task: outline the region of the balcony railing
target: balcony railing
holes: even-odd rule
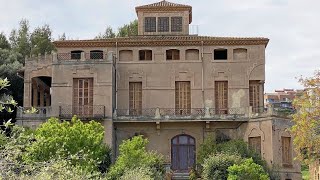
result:
[[[57,59],[61,61],[71,60],[75,61],[86,60],[102,60],[106,59],[107,56],[102,52],[92,52],[88,53],[58,53],[57,55]]]
[[[144,119],[148,120],[149,119],[182,119],[238,119],[245,118],[248,113],[248,108],[230,108],[224,109],[204,108],[151,108],[147,109],[116,109],[116,120],[127,119]]]
[[[51,117],[51,112],[52,108],[50,107],[33,107],[35,108],[30,107],[18,107],[17,110],[17,119],[21,119],[40,120],[46,120],[46,119]],[[34,110],[35,109],[35,112]]]
[[[90,119],[102,119],[106,117],[105,112],[105,106],[101,105],[87,106],[77,106],[67,105],[65,106],[59,106],[59,117],[63,119],[70,119],[75,115],[82,120]]]

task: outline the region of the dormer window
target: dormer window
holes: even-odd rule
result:
[[[169,17],[158,17],[158,32],[169,32]]]
[[[171,32],[182,32],[182,17],[171,17]]]
[[[145,24],[144,22],[145,28],[145,32],[156,32],[156,17],[145,17]]]

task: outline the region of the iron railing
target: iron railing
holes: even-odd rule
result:
[[[51,113],[52,109],[51,107],[18,107],[17,110],[17,119],[27,119],[40,120],[44,120],[51,117]]]
[[[70,119],[75,115],[79,118],[83,120],[88,119],[93,119],[91,118],[98,119],[102,119],[106,117],[105,112],[105,106],[101,105],[88,106],[84,105],[85,106],[78,106],[66,105],[64,106],[59,106],[59,117],[63,119]]]
[[[86,53],[85,55],[85,59],[90,60],[95,60],[93,59],[99,60],[104,59],[104,55],[103,52],[89,52],[91,53]]]

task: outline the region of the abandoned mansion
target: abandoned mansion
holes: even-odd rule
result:
[[[94,120],[101,122],[105,129],[105,140],[113,149],[116,156],[120,142],[136,135],[142,135],[149,139],[148,149],[156,151],[164,155],[167,164],[173,171],[185,172],[196,164],[196,152],[205,138],[212,135],[218,139],[241,139],[245,141],[265,159],[270,166],[274,165],[278,166],[282,179],[301,179],[300,163],[294,160],[295,154],[293,150],[293,137],[286,129],[292,125],[289,117],[282,114],[272,107],[264,108],[265,52],[269,39],[265,38],[219,37],[200,36],[189,32],[193,14],[191,6],[163,1],[156,3],[135,7],[138,18],[138,35],[105,39],[81,40],[66,40],[54,42],[57,51],[50,54],[25,59],[24,72],[24,107],[18,108],[17,117],[17,124],[25,126],[36,127],[50,117],[58,117],[63,120],[70,120],[74,114],[83,121]],[[32,115],[24,112],[31,107],[37,108],[38,112]]]

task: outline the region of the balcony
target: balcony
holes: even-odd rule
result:
[[[138,121],[143,121],[147,122],[152,121],[179,121],[183,120],[200,121],[247,121],[251,119],[266,117],[273,117],[290,118],[294,111],[290,111],[286,109],[276,108],[271,107],[267,109],[263,107],[240,107],[238,108],[228,108],[224,109],[206,108],[192,108],[186,109],[164,108],[159,108],[137,109],[117,109],[115,113],[113,113],[117,115],[114,118],[115,121],[123,122]]]
[[[102,119],[106,117],[105,112],[105,106],[101,105],[87,106],[77,106],[67,105],[65,106],[59,106],[59,117],[62,119],[70,119],[75,115],[82,120],[97,120]]]
[[[30,107],[18,107],[17,110],[17,114],[16,118],[18,119],[25,120],[45,120],[51,117],[52,108],[50,107],[34,107],[35,111],[33,113],[32,110],[34,108]]]

